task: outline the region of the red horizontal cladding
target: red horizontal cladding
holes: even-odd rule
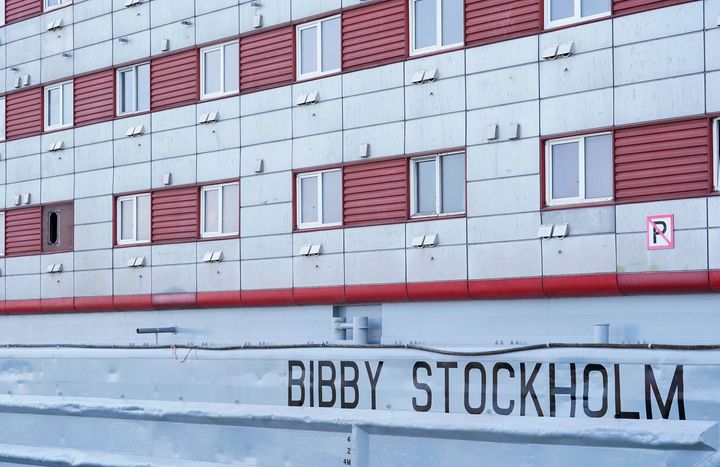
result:
[[[34,16],[38,16],[42,13],[43,5],[43,0],[5,0],[5,19],[6,23],[9,23],[29,18]]]
[[[692,2],[694,0],[613,0],[613,14],[618,15],[630,14],[648,10],[656,9],[679,4]]]
[[[243,290],[241,293],[241,299],[243,306],[247,307],[276,306],[290,306],[295,305],[293,290],[294,289],[289,288],[285,289],[251,290]]]
[[[94,296],[92,297],[75,297],[73,306],[75,311],[80,312],[95,312],[112,311],[115,309],[113,296]]]
[[[707,119],[703,118],[618,129],[615,133],[615,197],[618,202],[637,202],[661,198],[701,196],[708,194],[711,189],[710,177],[709,136],[710,127]]]
[[[6,99],[6,135],[8,140],[32,136],[41,134],[43,130],[43,92],[42,88],[36,88],[9,94]]]
[[[294,53],[294,26],[288,26],[244,37],[240,41],[240,88],[241,92],[285,85],[293,82],[295,76]]]
[[[446,282],[435,282],[413,283],[407,283],[408,298],[412,301],[430,301],[453,300],[462,300],[470,298],[467,281],[448,281]]]
[[[152,302],[152,307],[157,310],[179,308],[195,308],[198,306],[196,293],[191,292],[189,293],[156,294],[153,294],[151,298]]]
[[[112,297],[114,309],[120,311],[145,311],[153,309],[152,300],[152,296],[148,294],[144,295],[116,295]]]
[[[112,119],[115,114],[115,70],[107,70],[74,79],[74,121],[75,125],[89,124]]]
[[[188,51],[161,57],[151,61],[151,110],[162,108],[189,104],[197,101],[199,94],[199,52],[194,49]]]
[[[339,304],[346,303],[345,288],[344,286],[331,286],[327,287],[318,287],[294,288],[293,291],[294,300],[297,305],[309,305],[332,304]]]
[[[405,59],[407,53],[406,0],[390,0],[347,11],[342,16],[342,67],[344,71],[369,67]]]
[[[545,297],[543,286],[543,282],[541,277],[534,277],[530,278],[517,278],[501,279],[479,280],[472,280],[468,282],[469,295],[473,299],[509,299],[538,298]]]
[[[197,239],[198,233],[198,189],[194,187],[188,187],[174,189],[160,190],[153,192],[151,198],[151,233],[153,242],[168,242],[191,241]]]
[[[546,296],[551,298],[556,297],[608,296],[613,296],[620,295],[620,291],[618,287],[617,275],[613,273],[607,274],[594,274],[580,275],[558,276],[547,276],[543,277],[543,289]]]
[[[5,252],[7,256],[36,254],[40,253],[42,249],[42,208],[38,206],[28,208],[14,209],[6,211],[5,226]]]
[[[351,303],[386,302],[400,302],[409,300],[407,291],[407,287],[405,283],[400,283],[396,284],[357,285],[345,286],[345,294],[346,300]]]
[[[500,41],[508,38],[534,34],[542,29],[541,0],[465,0],[465,44],[472,45]]]
[[[667,294],[688,293],[707,292],[711,291],[710,275],[708,271],[682,271],[678,272],[655,272],[618,274],[618,285],[622,293],[627,295],[642,294]]]
[[[70,297],[65,298],[43,299],[40,302],[40,307],[41,313],[70,313],[75,311],[74,304],[74,298]]]
[[[4,302],[4,314],[37,314],[41,313],[41,299],[27,299],[25,300],[9,300]]]
[[[222,291],[220,292],[198,292],[196,295],[197,305],[202,308],[227,308],[240,307],[242,304],[240,291]]]
[[[406,221],[408,214],[408,163],[404,157],[390,160],[351,165],[346,166],[343,170],[343,219],[344,225],[349,227],[362,225],[381,224]]]
[[[720,270],[715,270],[713,271],[709,271],[709,284],[711,289],[716,292],[720,292]]]

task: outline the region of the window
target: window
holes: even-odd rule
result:
[[[45,116],[45,129],[48,130],[71,126],[73,122],[73,82],[67,82],[51,86],[45,88],[44,110]]]
[[[151,202],[150,194],[140,194],[118,197],[117,202],[117,244],[123,245],[126,244],[145,243],[150,241],[150,224],[151,219],[150,200]]]
[[[118,70],[117,75],[117,114],[121,115],[150,110],[150,65],[146,63],[124,68]]]
[[[341,225],[342,221],[342,174],[340,169],[323,171],[297,175],[297,223],[299,229]]]
[[[0,212],[0,256],[5,256],[5,212]]]
[[[548,206],[613,200],[613,166],[612,137],[610,133],[600,134],[548,141],[546,147],[546,198]]]
[[[72,3],[72,0],[44,0],[44,9],[47,10],[53,9],[58,7]]]
[[[713,121],[713,137],[714,159],[714,190],[720,190],[720,118]]]
[[[422,217],[459,214],[465,212],[465,160],[464,153],[449,154],[418,157],[410,160],[411,175],[411,217]]]
[[[410,0],[411,54],[418,54],[462,45],[464,41],[464,25],[463,0]]]
[[[73,203],[63,203],[54,205],[44,206],[42,209],[43,220],[42,231],[43,236],[42,249],[43,252],[65,251],[71,251],[73,248],[74,224]]]
[[[3,96],[0,100],[0,141],[6,140],[6,100]]]
[[[306,79],[330,73],[341,71],[341,31],[340,16],[325,19],[297,26],[297,71],[298,79]]]
[[[237,182],[225,184],[202,187],[201,198],[201,236],[204,238],[231,235],[237,235],[239,232],[239,184]]]
[[[229,43],[205,48],[201,50],[201,98],[210,98],[232,93],[239,91],[239,43],[237,41]]]
[[[553,27],[565,25],[602,17],[611,15],[611,0],[545,0],[545,9],[546,27]]]

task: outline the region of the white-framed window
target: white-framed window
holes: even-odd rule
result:
[[[556,27],[608,16],[611,14],[611,0],[545,0],[545,27]]]
[[[201,187],[201,235],[203,238],[233,235],[239,234],[239,183],[236,182]]]
[[[714,190],[720,190],[720,118],[713,120],[713,143],[714,171]]]
[[[151,195],[147,193],[139,194],[123,196],[117,198],[117,236],[116,234],[117,244],[123,245],[149,242],[151,238]]]
[[[410,55],[420,54],[459,46],[464,44],[464,0],[410,0]]]
[[[466,183],[465,170],[465,153],[450,153],[444,154],[416,157],[410,160],[410,216],[414,218],[460,214],[465,212],[465,187]]]
[[[592,202],[609,201],[613,199],[613,152],[612,135],[608,133],[597,134],[551,140],[546,143],[545,165],[546,169],[546,204],[551,206]]]
[[[296,182],[297,198],[297,227],[301,229],[342,225],[342,172],[340,168],[309,173],[298,174]]]
[[[3,211],[1,212],[0,213],[0,256],[5,256],[5,219],[6,215],[4,211]]]
[[[206,47],[201,50],[201,99],[210,98],[235,93],[239,91],[239,41],[232,42]]]
[[[6,138],[6,97],[0,97],[0,141],[4,141]]]
[[[44,0],[44,9],[45,11],[60,7],[64,5],[71,4],[73,0]]]
[[[297,36],[297,79],[306,79],[341,71],[341,20],[340,15],[297,26],[296,32]]]
[[[117,70],[117,115],[123,115],[150,110],[150,63],[143,63],[123,68]]]
[[[73,122],[73,83],[71,81],[45,87],[44,96],[44,112],[45,130],[49,130],[72,126]]]
[[[5,23],[5,1],[0,1],[0,25],[4,25]]]

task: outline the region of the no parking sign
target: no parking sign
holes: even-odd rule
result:
[[[672,214],[665,215],[647,216],[647,246],[648,250],[668,249],[674,249],[674,215]]]

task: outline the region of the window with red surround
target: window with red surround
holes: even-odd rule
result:
[[[342,15],[342,70],[347,71],[403,60],[407,56],[406,10],[407,0],[391,0],[348,11]]]
[[[690,120],[639,126],[615,130],[615,197],[618,202],[635,202],[707,195],[711,189],[710,176],[709,137],[708,118],[697,118]]]
[[[178,106],[192,103],[198,100],[199,86],[198,81],[199,59],[198,50],[191,50],[184,52],[170,55],[151,60],[151,109],[154,110],[167,107]]]
[[[198,199],[198,187],[188,187],[154,191],[151,196],[151,239],[153,243],[159,243],[192,241],[198,239],[198,214],[199,210]]]
[[[465,32],[467,45],[475,45],[500,41],[513,37],[535,34],[542,28],[541,10],[541,2],[537,0],[517,0],[513,1],[501,0],[465,0]]]
[[[280,86],[292,83],[295,71],[294,62],[294,47],[293,42],[294,26],[280,28],[241,38],[240,45],[240,88],[242,92]]]
[[[5,255],[10,256],[41,254],[42,248],[42,207],[38,206],[8,210],[5,214]]]
[[[6,128],[6,136],[8,140],[32,136],[41,134],[43,130],[43,88],[35,88],[28,90],[9,94],[6,99],[6,113],[7,117]]]

